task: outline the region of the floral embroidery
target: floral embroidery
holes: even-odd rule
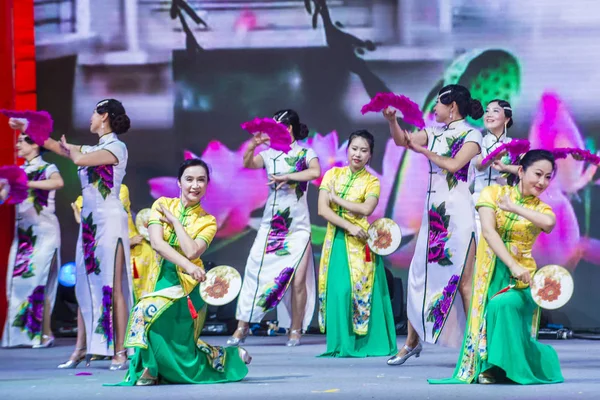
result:
[[[82,217],[81,222],[83,250],[84,250],[84,258],[86,270],[88,275],[92,273],[99,275],[101,271],[99,265],[99,261],[95,255],[96,243],[95,237],[97,228],[93,221],[93,216],[91,212],[87,217]]]
[[[26,331],[30,339],[41,336],[44,307],[44,293],[45,287],[40,285],[36,287],[26,301],[22,303],[20,309],[13,322],[12,326],[21,328],[22,331]]]
[[[378,228],[376,232],[377,238],[374,242],[374,246],[378,249],[387,249],[392,243],[392,236],[390,230],[382,227],[383,228]]]
[[[545,279],[543,288],[539,289],[537,294],[542,300],[550,302],[555,301],[560,296],[561,292],[561,285],[559,281],[554,280],[550,277],[546,277]]]
[[[289,207],[282,211],[277,211],[273,216],[270,223],[271,228],[268,234],[266,253],[274,253],[279,256],[289,255],[291,253],[287,250],[285,241],[289,231],[293,219],[290,216],[290,209]]]
[[[107,347],[113,344],[112,314],[112,288],[106,284],[102,289],[103,294],[102,301],[102,312],[95,330],[95,333],[103,335],[107,343]]]
[[[228,281],[222,277],[216,276],[214,280],[212,285],[206,288],[206,292],[210,297],[215,299],[222,298],[228,293],[229,287],[230,285]]]
[[[433,328],[432,337],[436,340],[440,333],[445,320],[450,310],[457,288],[458,283],[461,278],[457,275],[452,275],[447,285],[444,287],[443,292],[437,295],[432,299],[427,318],[427,322],[433,322]]]
[[[453,158],[458,154],[464,144],[466,137],[470,131],[468,131],[458,136],[453,138],[449,137],[446,139],[448,146],[448,151],[442,156]],[[449,190],[451,190],[457,185],[459,180],[467,183],[468,173],[470,163],[466,163],[462,168],[454,173],[446,172],[446,178],[448,185]]]
[[[432,263],[436,262],[441,266],[446,266],[453,265],[451,260],[452,254],[445,246],[450,237],[448,230],[450,220],[450,216],[446,215],[445,202],[442,202],[437,208],[434,204],[429,211],[429,225],[428,262]]]
[[[113,165],[99,165],[101,166],[89,167],[87,168],[88,182],[96,187],[104,199],[110,194],[114,184]]]
[[[32,202],[37,214],[41,214],[40,213],[44,207],[47,207],[48,203],[49,191],[40,189],[29,189],[29,198],[28,200]],[[29,181],[39,181],[47,179],[46,174],[46,170],[49,164],[47,164],[42,167],[36,170],[29,172],[27,175]]]
[[[18,245],[14,269],[13,272],[13,277],[29,278],[34,276],[34,270],[35,268],[32,262],[32,258],[37,238],[33,233],[33,226],[26,229],[18,228],[17,234],[18,238]]]
[[[267,289],[262,291],[263,293],[257,303],[257,305],[268,311],[276,307],[283,297],[288,285],[292,278],[295,268],[287,267],[277,276],[272,284]]]
[[[212,368],[219,372],[223,372],[225,369],[225,363],[226,353],[224,347],[220,346],[212,346],[198,338],[196,345],[200,351],[204,353],[207,357],[210,362]]]
[[[288,173],[291,173],[303,171],[308,168],[306,160],[307,149],[302,149],[296,156],[292,157],[287,157],[284,159],[291,168]],[[306,191],[309,183],[305,181],[303,182],[290,181],[289,183],[291,187],[295,188],[295,193],[298,200],[301,198]]]

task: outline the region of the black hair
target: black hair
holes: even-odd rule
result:
[[[207,178],[207,183],[211,182],[210,181],[210,171],[209,167],[207,163],[201,159],[196,158],[192,158],[186,160],[180,164],[178,172],[178,181],[180,181],[186,169],[192,167],[196,166],[200,166],[204,168],[206,172]]]
[[[22,133],[23,137],[23,140],[30,145],[37,145],[26,133]],[[39,150],[39,155],[41,155],[47,152],[47,148],[46,150],[43,146],[39,146],[38,144]]]
[[[511,127],[513,124],[513,115],[512,108],[509,102],[501,99],[495,99],[488,102],[488,105],[495,102],[496,103],[503,109],[505,117],[510,119],[507,124],[507,129]]]
[[[465,118],[469,116],[476,120],[482,117],[484,113],[484,111],[480,101],[472,98],[469,90],[465,87],[461,85],[452,84],[444,86],[438,93],[439,101],[445,105],[449,105],[453,102],[456,102],[460,115]]]
[[[276,112],[273,117],[276,121],[288,126],[292,126],[292,133],[295,140],[302,140],[308,137],[309,132],[308,127],[304,124],[300,122],[300,118],[296,111],[289,109],[285,109]]]
[[[96,108],[96,113],[101,114],[108,113],[109,121],[112,131],[119,135],[127,132],[130,128],[131,123],[121,102],[117,100],[113,99],[106,99],[97,103]]]
[[[525,171],[535,163],[544,160],[550,162],[552,166],[552,178],[556,172],[556,163],[554,155],[550,151],[546,150],[539,149],[535,149],[529,151],[523,155],[519,161],[519,164],[523,169]],[[516,175],[511,175],[508,180],[508,183],[513,186],[519,183],[519,177]]]
[[[352,133],[349,137],[348,142],[348,146],[351,146],[350,145],[354,139],[358,137],[362,138],[367,141],[367,142],[369,146],[371,155],[373,155],[375,142],[374,136],[368,131],[366,130],[357,130]]]

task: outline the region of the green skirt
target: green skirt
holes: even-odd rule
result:
[[[140,378],[145,368],[148,368],[150,375],[158,377],[161,384],[203,384],[232,382],[241,380],[248,374],[248,368],[239,355],[237,347],[214,348],[225,352],[224,370],[220,372],[214,368],[206,353],[202,352],[197,346],[194,334],[194,321],[191,317],[186,296],[174,302],[151,326],[147,333],[148,349],[136,348],[135,352],[130,361],[129,369],[124,381],[117,385],[131,386]],[[179,281],[174,265],[165,261],[155,288],[155,291],[178,285]],[[195,289],[189,294],[196,311],[201,309],[206,305],[199,295],[199,291]]]
[[[511,283],[511,274],[507,266],[501,261],[497,259],[487,295],[487,303],[485,312],[487,335],[487,356],[484,360],[478,357],[476,371],[473,382],[477,382],[478,374],[490,370],[493,376],[500,379],[505,378],[517,384],[547,384],[563,382],[560,365],[556,351],[550,346],[540,343],[532,334],[532,326],[537,305],[533,300],[529,288],[523,289],[511,289],[495,297],[493,296]],[[458,365],[453,378],[438,380],[428,380],[433,384],[452,384],[469,383],[457,379]],[[459,360],[461,360],[465,345],[463,341],[463,347]]]
[[[382,259],[375,255],[375,274],[371,305],[371,313],[367,335],[358,335],[354,333],[352,322],[352,301],[351,280],[346,248],[344,230],[336,229],[335,235],[330,257],[327,285],[327,292],[326,319],[325,323],[327,351],[318,357],[364,357],[387,356],[396,354],[397,350],[395,327],[391,302]]]

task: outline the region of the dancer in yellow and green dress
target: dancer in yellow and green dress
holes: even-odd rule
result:
[[[558,357],[553,347],[537,342],[540,312],[531,295],[529,284],[537,266],[532,254],[532,249],[536,239],[541,232],[549,233],[555,226],[556,218],[551,208],[540,200],[539,196],[548,186],[555,170],[555,160],[550,152],[543,150],[531,150],[520,160],[519,181],[516,186],[488,186],[482,190],[476,206],[480,215],[482,230],[482,239],[478,246],[473,288],[473,295],[461,353],[452,378],[440,380],[428,380],[434,384],[453,384],[477,382],[487,384],[507,380],[520,384],[541,384],[558,383],[563,381]],[[510,285],[515,285],[508,290],[503,290]]]
[[[320,215],[328,221],[327,231],[321,257],[319,281],[319,323],[322,332],[326,332],[328,350],[320,357],[365,357],[394,355],[397,350],[395,328],[391,303],[382,259],[369,251],[366,244],[368,225],[367,216],[371,215],[379,201],[380,181],[364,168],[373,155],[374,138],[368,131],[360,130],[351,134],[348,143],[348,166],[329,170],[321,183],[318,208]]]
[[[210,244],[217,230],[216,219],[204,211],[200,203],[210,179],[208,166],[201,159],[189,159],[180,166],[178,177],[181,194],[180,198],[160,198],[154,203],[149,223],[149,233],[152,247],[156,253],[155,261],[149,267],[145,283],[151,290],[139,300],[131,312],[124,347],[135,349],[126,377],[120,385],[129,386],[143,386],[161,383],[173,384],[196,383],[194,384],[240,381],[246,376],[251,358],[243,348],[210,346],[199,338],[204,322],[207,307],[199,294],[198,283],[205,279],[203,264],[200,258]]]

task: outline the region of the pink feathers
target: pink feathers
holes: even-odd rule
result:
[[[270,143],[270,147],[276,150],[286,153],[291,150],[292,137],[286,126],[269,118],[256,118],[241,124],[241,128],[252,134],[265,134],[269,137]]]
[[[43,146],[44,142],[49,138],[53,128],[53,120],[49,113],[45,111],[24,111],[4,110],[0,110],[0,112],[10,118],[19,118],[27,120],[26,129],[26,133],[34,142],[40,146]]]
[[[5,179],[10,187],[9,196],[6,202],[9,204],[18,204],[24,201],[28,196],[28,179],[26,174],[23,169],[15,165],[6,165],[4,166],[0,166],[0,179]]]
[[[596,165],[600,165],[600,157],[591,153],[590,151],[578,148],[556,148],[551,151],[556,159],[562,159],[567,158],[568,155],[572,155],[575,160],[581,161],[585,161]]]
[[[493,151],[486,157],[482,161],[483,165],[487,164],[492,161],[496,158],[504,151],[508,152],[511,155],[517,157],[529,151],[530,147],[530,142],[525,139],[514,139],[500,146]]]
[[[397,95],[393,93],[378,93],[370,102],[362,107],[361,112],[363,115],[368,112],[379,112],[388,107],[392,107],[401,112],[404,121],[420,129],[425,128],[425,123],[422,114],[423,114],[418,105],[407,97],[402,95]]]

